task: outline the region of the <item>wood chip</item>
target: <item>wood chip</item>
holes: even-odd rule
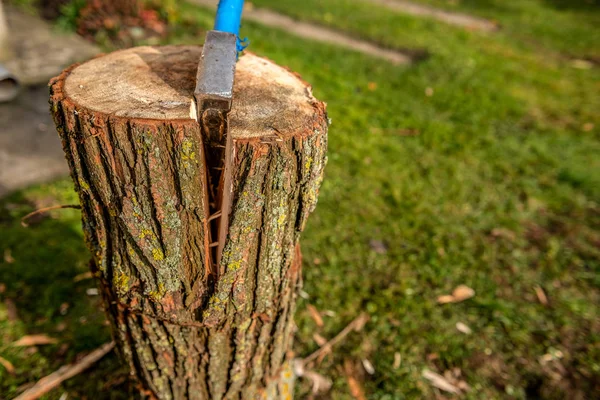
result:
[[[451,393],[457,394],[461,393],[460,389],[454,385],[450,383],[447,379],[440,375],[434,372],[427,369],[423,369],[422,376],[430,382],[432,386],[444,391]]]
[[[22,347],[26,347],[39,345],[43,345],[54,344],[58,342],[57,339],[52,338],[44,334],[39,334],[37,335],[27,335],[22,337],[14,343],[13,341],[13,346]]]
[[[15,370],[14,366],[11,362],[0,356],[0,363],[7,371],[10,375],[15,375]]]
[[[456,329],[460,332],[468,335],[472,333],[472,329],[467,325],[461,322],[457,322],[456,325]]]
[[[453,291],[451,295],[443,295],[438,297],[437,300],[438,304],[456,303],[472,298],[475,294],[475,291],[471,288],[465,285],[458,285]]]
[[[318,327],[323,327],[324,323],[320,313],[319,312],[313,305],[309,304],[308,303],[307,308],[307,309],[311,317],[315,322]]]
[[[80,373],[91,366],[103,357],[114,348],[115,344],[114,342],[107,343],[83,357],[76,363],[64,366],[47,376],[38,381],[35,385],[28,389],[20,395],[13,400],[35,400],[59,385],[64,381]]]
[[[536,285],[534,288],[534,290],[538,299],[538,300],[542,305],[547,306],[548,304],[548,299],[544,291],[540,286]]]

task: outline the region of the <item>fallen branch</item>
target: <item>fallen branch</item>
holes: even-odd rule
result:
[[[54,206],[42,208],[36,210],[28,214],[21,218],[21,224],[24,228],[29,226],[26,221],[33,216],[49,211],[59,209],[64,209],[68,208],[77,209],[81,209],[81,205],[56,205],[58,206]]]
[[[332,347],[342,341],[350,332],[355,331],[360,331],[368,320],[369,316],[367,313],[363,312],[351,322],[340,332],[333,338],[327,342],[317,350],[302,360],[303,363],[306,364],[320,357],[323,353],[331,351]]]
[[[66,380],[81,373],[102,358],[114,348],[115,344],[113,341],[105,344],[90,353],[77,362],[63,367],[41,379],[33,386],[14,399],[15,400],[33,400],[37,399]]]

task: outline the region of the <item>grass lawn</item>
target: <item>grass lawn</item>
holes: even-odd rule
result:
[[[296,353],[304,356],[317,348],[313,334],[331,338],[364,309],[372,318],[363,331],[349,336],[316,370],[334,380],[333,390],[322,398],[352,399],[343,368],[344,360],[370,360],[376,373],[357,375],[369,399],[443,398],[421,375],[424,369],[457,377],[471,387],[461,398],[521,398],[568,399],[600,398],[600,134],[599,10],[585,1],[532,0],[506,1],[421,1],[494,19],[503,27],[496,33],[471,32],[423,18],[401,15],[361,0],[254,0],[255,5],[272,8],[295,17],[324,24],[390,48],[428,51],[429,57],[411,66],[398,66],[332,46],[301,40],[284,32],[245,22],[241,33],[251,39],[250,49],[298,72],[314,86],[315,97],[327,101],[331,118],[329,162],[318,206],[303,237],[305,293],[298,307]],[[75,277],[85,272],[87,259],[76,210],[58,210],[24,228],[18,218],[37,207],[77,202],[69,180],[25,190],[0,201],[0,295],[0,356],[16,365],[15,377],[0,366],[0,397],[12,398],[20,385],[39,378],[109,339],[98,297],[86,294],[95,282]],[[65,390],[74,398],[128,398],[127,375],[112,354],[91,371],[74,378],[46,398],[58,399]],[[182,20],[169,41],[173,43],[198,43],[201,29],[211,27],[212,11],[182,4]],[[26,333],[46,333],[60,342],[34,350],[9,345]],[[441,305],[435,300],[461,284],[474,288],[476,296],[461,303]],[[327,314],[324,328],[318,328],[305,308],[309,303]],[[300,384],[297,398],[306,398],[308,383]],[[471,328],[471,334],[461,333],[456,327],[459,322]]]

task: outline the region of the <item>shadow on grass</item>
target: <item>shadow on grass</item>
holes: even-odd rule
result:
[[[12,377],[4,368],[0,368],[0,398],[12,398],[34,382],[64,365],[76,361],[79,355],[86,353],[110,340],[110,332],[106,324],[100,296],[95,295],[96,284],[87,272],[88,252],[83,243],[78,210],[63,210],[37,216],[32,219],[29,227],[23,227],[20,222],[21,216],[43,205],[32,204],[25,193],[18,193],[0,201],[0,281],[2,288],[0,295],[0,328],[0,355],[11,362],[17,369]],[[68,381],[61,387],[52,391],[48,398],[58,398],[66,390],[71,398],[108,399],[130,399],[127,373],[122,367],[115,353],[111,353],[89,370]],[[44,334],[58,340],[56,344],[33,347],[15,347],[10,344],[23,335]],[[44,200],[56,204],[74,198],[70,187],[65,185],[66,194]]]

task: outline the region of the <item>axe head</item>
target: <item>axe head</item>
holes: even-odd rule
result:
[[[235,69],[237,59],[236,34],[212,30],[207,32],[197,72],[196,83],[196,87],[194,93],[196,104],[197,116],[197,120],[201,121],[202,114],[209,109],[217,110],[225,114],[230,111],[232,102]]]

